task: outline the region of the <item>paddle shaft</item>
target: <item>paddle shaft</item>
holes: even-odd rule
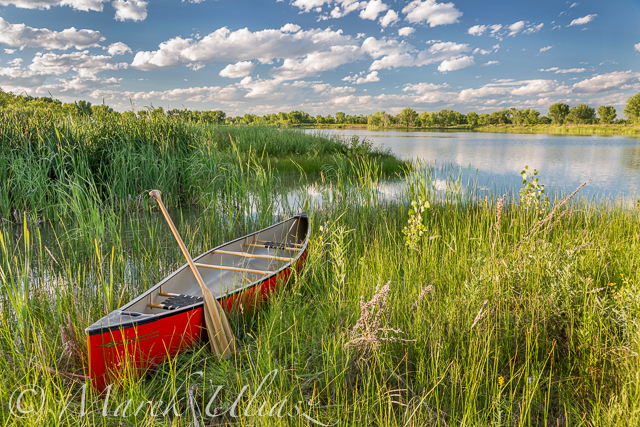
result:
[[[209,313],[215,330],[211,332],[216,334],[210,334],[210,339],[220,338],[220,349],[225,357],[228,352],[235,350],[235,340],[232,334],[229,337],[230,330],[226,330],[222,316],[226,317],[220,304],[211,294],[211,298],[207,298],[207,294],[212,292],[206,286],[184,243],[181,238],[161,199],[161,192],[158,190],[153,190],[148,194],[156,200],[170,228],[198,283],[201,288],[205,305],[204,310],[207,310],[206,303],[213,300],[214,307],[210,307]],[[207,313],[204,313],[206,319]]]

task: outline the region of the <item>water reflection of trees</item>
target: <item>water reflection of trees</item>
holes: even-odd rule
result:
[[[622,149],[621,163],[622,167],[633,170],[640,170],[640,145],[635,147],[627,147]]]

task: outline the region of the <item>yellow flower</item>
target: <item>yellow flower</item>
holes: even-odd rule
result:
[[[498,383],[501,388],[504,384],[504,378],[501,376],[499,376],[498,379]]]

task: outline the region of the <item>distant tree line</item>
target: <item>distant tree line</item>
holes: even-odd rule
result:
[[[222,110],[203,111],[183,109],[173,109],[165,110],[161,107],[149,107],[145,110],[117,112],[105,104],[93,105],[89,102],[81,100],[73,103],[64,103],[50,97],[37,97],[14,95],[10,92],[4,92],[0,87],[0,110],[19,110],[29,112],[45,111],[49,113],[68,116],[101,118],[111,116],[137,118],[171,117],[198,123],[221,124],[307,125],[367,125],[373,127],[391,127],[404,128],[507,125],[511,124],[521,126],[544,124],[562,125],[569,124],[613,124],[640,123],[640,93],[629,98],[623,113],[628,119],[616,119],[617,113],[614,107],[603,105],[595,109],[585,104],[579,104],[573,107],[561,102],[551,105],[547,116],[541,116],[539,111],[529,108],[519,109],[515,108],[503,109],[489,113],[470,112],[466,114],[447,109],[436,112],[423,112],[419,114],[412,108],[406,108],[396,115],[389,114],[384,111],[366,115],[350,115],[340,111],[333,116],[312,115],[300,110],[262,115],[246,114],[234,117],[228,116]]]

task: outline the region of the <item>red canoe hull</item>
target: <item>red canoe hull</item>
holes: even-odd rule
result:
[[[129,379],[134,380],[149,369],[162,363],[187,348],[206,338],[205,324],[202,303],[185,311],[177,311],[153,321],[88,336],[89,375],[96,391],[104,391],[109,384],[125,382]],[[291,268],[301,269],[305,261],[307,253],[306,248],[293,266],[281,271],[277,274],[235,295],[219,300],[226,312],[251,312],[271,295],[277,287],[287,281],[291,273]]]

